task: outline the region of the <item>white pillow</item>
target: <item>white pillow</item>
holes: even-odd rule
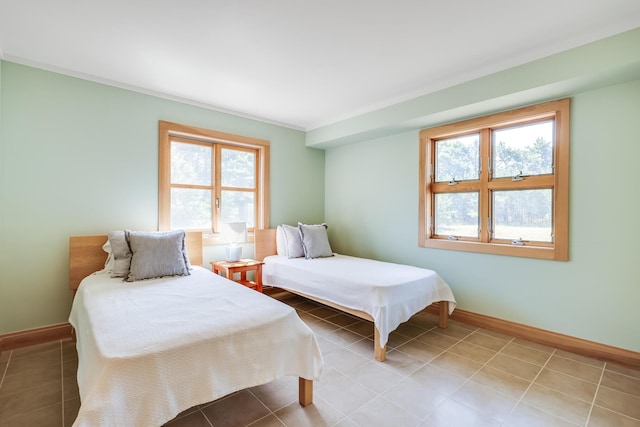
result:
[[[327,225],[324,223],[316,225],[309,225],[298,223],[298,227],[302,243],[305,258],[310,259],[322,257],[331,257],[333,254],[328,240],[327,229]]]
[[[297,258],[305,256],[299,231],[297,227],[284,224],[277,227],[276,240],[277,251],[278,255],[283,255],[289,258]]]

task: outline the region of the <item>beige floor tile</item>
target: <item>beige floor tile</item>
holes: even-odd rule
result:
[[[499,353],[494,358],[487,363],[487,366],[491,367],[527,380],[532,381],[538,374],[542,368],[538,365],[534,364]]]
[[[590,417],[588,422],[587,427],[640,427],[640,420],[627,417],[623,415],[603,408],[595,405],[592,409]]]
[[[417,341],[445,350],[448,349],[459,342],[460,340],[447,335],[442,334],[437,331],[439,330],[432,330],[416,338]]]
[[[377,396],[348,416],[358,424],[362,426],[382,426],[405,427],[414,427],[420,422],[420,418],[413,415],[391,402],[379,396]]]
[[[32,388],[42,386],[45,384],[52,384],[49,386],[61,388],[62,384],[62,372],[60,368],[47,366],[38,366],[26,372],[20,372],[9,375],[5,375],[4,379],[0,388],[0,397],[26,390]]]
[[[175,419],[165,424],[165,426],[170,427],[211,427],[209,422],[203,413],[198,410],[189,414]]]
[[[513,341],[514,337],[511,336],[503,333],[490,330],[482,328],[477,328],[477,332],[482,334],[487,335],[498,338],[500,338],[507,341]]]
[[[64,401],[63,404],[63,423],[64,427],[71,427],[77,416],[80,406],[80,401],[79,397],[77,397],[72,399]]]
[[[325,306],[321,306],[314,309],[309,310],[308,313],[320,318],[325,319],[325,320],[330,317],[338,315],[342,313],[334,309]]]
[[[470,378],[472,376],[484,365],[467,358],[448,352],[446,352],[429,362],[433,365],[454,373],[466,379]]]
[[[496,355],[496,351],[495,351],[470,343],[465,340],[460,342],[449,349],[448,352],[470,359],[483,365]]]
[[[475,427],[495,427],[500,426],[501,422],[497,420],[482,414],[452,399],[448,399],[436,408],[436,410],[425,420],[436,427],[450,427],[454,426]]]
[[[433,412],[447,397],[446,395],[441,393],[428,382],[419,382],[410,377],[405,379],[382,394],[382,396],[405,410],[421,419],[425,418]]]
[[[314,333],[319,336],[326,336],[330,333],[339,329],[340,327],[327,321],[321,320],[314,323],[306,323]]]
[[[555,349],[546,345],[537,343],[527,340],[520,338],[514,338],[513,342],[528,348],[534,349],[541,352],[549,354],[554,353]]]
[[[40,408],[26,413],[20,414],[14,417],[4,420],[0,419],[0,425],[10,427],[31,427],[35,426],[42,427],[61,427],[63,422],[62,417],[62,407],[61,403],[58,403]]]
[[[323,307],[323,306],[319,304],[305,299],[305,300],[299,303],[295,303],[293,306],[296,310],[306,312],[317,309]]]
[[[525,380],[497,369],[487,366],[485,366],[472,377],[471,380],[490,388],[515,399],[520,399],[530,385],[530,381]]]
[[[341,346],[347,346],[356,342],[363,338],[359,335],[346,329],[341,328],[327,333],[324,337]]]
[[[407,322],[411,324],[419,327],[426,330],[429,330],[438,326],[438,317],[429,313],[423,311],[411,317]]]
[[[605,370],[602,377],[601,385],[635,396],[640,397],[640,380],[632,377]]]
[[[374,336],[374,326],[372,322],[364,321],[365,320],[360,320],[357,322],[349,325],[345,327],[345,328],[362,336],[368,338]]]
[[[342,327],[345,327],[351,324],[358,323],[359,319],[350,315],[342,313],[326,318],[326,320],[332,323]]]
[[[393,371],[405,376],[409,375],[425,364],[421,361],[397,350],[390,350],[392,351],[387,351],[385,363],[385,366]]]
[[[9,418],[55,404],[61,403],[61,385],[58,381],[57,383],[47,383],[11,394],[0,397],[0,425]]]
[[[297,313],[301,320],[303,320],[306,324],[311,325],[309,324],[320,322],[324,320],[305,312],[301,311],[297,311]]]
[[[581,355],[562,350],[558,349],[554,354],[557,356],[581,362],[598,368],[602,368],[605,366],[605,362],[594,358]]]
[[[518,402],[517,400],[502,394],[496,391],[483,386],[473,381],[470,381],[466,383],[451,396],[451,398],[485,415],[503,422]]]
[[[583,425],[586,423],[589,413],[591,404],[546,387],[535,384],[533,384],[527,391],[523,397],[522,402],[557,417],[561,417],[576,424]]]
[[[374,397],[376,393],[346,376],[344,376],[320,388],[316,391],[315,395],[323,399],[343,414],[348,415],[366,403]]]
[[[342,419],[344,415],[325,400],[320,397],[314,397],[314,403],[305,407],[300,406],[297,402],[289,405],[274,413],[286,426],[293,427],[325,427],[332,426]]]
[[[415,338],[423,334],[427,331],[426,329],[417,325],[407,322],[406,322],[399,325],[394,331],[406,336],[413,338]]]
[[[214,425],[218,427],[232,427],[243,426],[255,421],[269,414],[270,412],[265,405],[261,402],[251,393],[248,390],[244,390],[214,402],[208,406],[202,408],[201,410],[210,421]]]
[[[575,427],[579,425],[566,420],[559,418],[535,408],[521,402],[516,408],[503,425],[505,427]]]
[[[285,406],[298,400],[298,379],[294,377],[284,377],[266,384],[250,388],[250,390],[270,411],[275,411]]]
[[[21,357],[17,358],[12,357],[6,371],[6,375],[10,375],[23,373],[27,373],[35,369],[51,367],[55,366],[60,367],[62,358],[61,356],[61,352],[59,349],[56,350],[39,353],[32,353],[26,354]]]
[[[314,381],[314,391],[325,385],[330,383],[335,380],[345,375],[341,372],[331,366],[325,365],[321,376],[319,380]],[[297,386],[296,389],[297,391]]]
[[[389,335],[388,340],[386,346],[389,348],[396,348],[411,340],[412,340],[412,338],[408,336],[401,334],[398,332],[394,331]]]
[[[365,338],[361,338],[360,340],[349,345],[346,348],[368,359],[374,357],[374,343],[373,339]]]
[[[8,361],[11,354],[11,351],[2,351],[4,352],[0,352],[0,363],[5,363]]]
[[[24,357],[28,357],[45,353],[52,351],[57,353],[60,358],[61,344],[60,340],[53,341],[44,343],[30,346],[14,349],[12,352],[12,358],[15,360]]]
[[[486,334],[481,331],[475,331],[474,333],[466,337],[464,341],[497,352],[506,346],[511,340],[507,338],[498,337]]]
[[[466,379],[454,373],[428,363],[409,376],[409,378],[420,384],[426,385],[436,390],[440,393],[447,396],[451,395],[465,383]]]
[[[500,351],[502,354],[537,365],[542,366],[549,360],[551,354],[544,351],[540,351],[531,347],[526,346],[513,341]]]
[[[370,389],[376,393],[381,393],[404,379],[405,377],[395,372],[384,367],[384,363],[380,363],[376,361],[371,361],[348,373],[347,376]]]
[[[566,374],[571,375],[590,382],[598,383],[603,372],[603,368],[596,367],[574,360],[558,356],[554,354],[546,365],[546,368],[565,373]]]
[[[450,323],[447,328],[438,328],[433,330],[437,332],[457,339],[463,339],[473,333],[475,329],[467,327],[457,323]]]
[[[344,347],[327,338],[316,335],[316,339],[320,348],[322,355],[325,356],[335,351],[339,350]]]
[[[434,347],[416,340],[412,340],[396,348],[396,350],[408,355],[423,362],[428,362],[434,359],[443,353],[444,350],[440,348]]]
[[[370,359],[364,357],[345,348],[343,348],[329,354],[324,358],[326,366],[330,366],[343,373],[347,373],[361,366],[369,361]]]
[[[640,419],[640,397],[633,396],[601,385],[598,390],[594,404],[604,408],[636,419]]]
[[[555,390],[584,401],[591,404],[595,396],[598,384],[586,381],[570,375],[544,368],[536,379],[534,383]]]
[[[621,374],[638,379],[640,379],[640,369],[633,369],[628,367],[613,363],[607,362],[605,368],[606,370],[614,372]]]
[[[362,427],[354,421],[348,417],[345,417],[332,427]]]
[[[286,425],[273,414],[270,414],[258,420],[251,424],[247,427],[282,427]]]

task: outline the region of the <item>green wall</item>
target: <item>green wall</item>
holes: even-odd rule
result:
[[[271,144],[271,224],[299,220],[311,222],[322,221],[324,208],[324,151],[306,147],[303,132],[37,69],[5,61],[1,65],[0,167],[0,334],[38,327],[67,321],[71,303],[71,294],[68,290],[68,239],[70,235],[99,234],[115,229],[157,230],[158,120],[164,120],[269,140]],[[205,262],[222,257],[222,247],[208,247],[205,251]],[[245,256],[252,253],[252,245],[246,245]]]
[[[570,262],[559,262],[421,248],[417,246],[418,209],[418,129],[326,150],[325,189],[325,219],[328,223],[333,250],[342,253],[410,264],[436,270],[451,286],[461,309],[640,352],[640,309],[640,278],[637,239],[640,235],[640,198],[637,188],[640,178],[640,169],[637,165],[640,158],[640,79],[572,94],[570,177]]]

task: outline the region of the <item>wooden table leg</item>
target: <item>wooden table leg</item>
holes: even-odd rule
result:
[[[386,360],[386,346],[384,347],[380,347],[380,334],[378,330],[374,324],[374,356],[376,360],[382,362]]]
[[[313,402],[313,381],[309,380],[299,377],[299,401],[300,405],[304,407],[307,406]]]

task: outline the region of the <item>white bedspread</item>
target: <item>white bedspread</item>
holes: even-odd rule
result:
[[[321,298],[348,308],[366,312],[374,319],[374,323],[380,334],[380,346],[384,347],[391,332],[417,312],[438,301],[449,301],[449,314],[455,309],[456,302],[450,287],[436,272],[427,269],[336,254],[334,257],[310,259],[299,258],[289,259],[284,256],[270,256],[265,258],[263,269],[263,283],[294,291],[298,291],[313,297]]]
[[[219,398],[238,390],[266,383],[283,376],[295,376],[316,380],[321,374],[323,362],[314,334],[292,308],[257,292],[227,280],[203,268],[195,267],[191,276],[147,280],[129,283],[100,274],[94,274],[83,280],[75,297],[69,321],[76,330],[79,361],[77,376],[82,407],[73,426],[160,426],[185,409]]]

